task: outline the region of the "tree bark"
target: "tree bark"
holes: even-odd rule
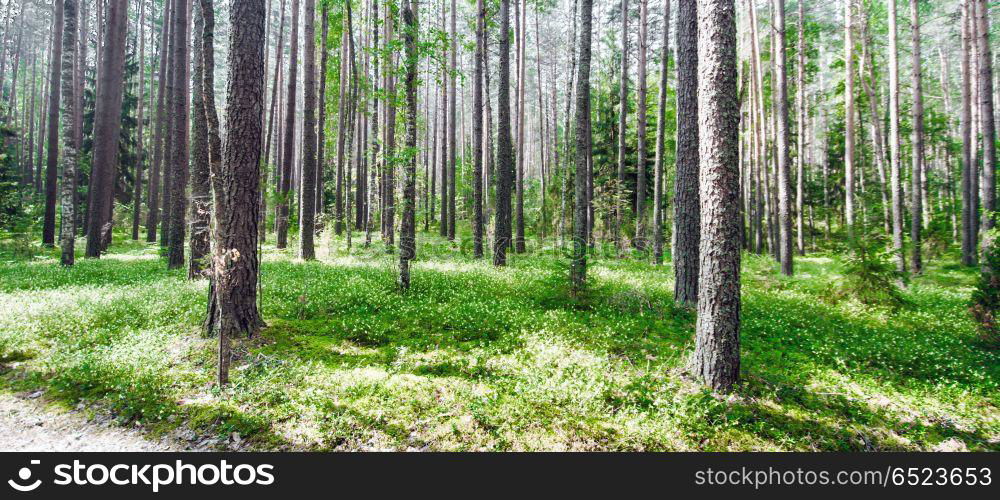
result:
[[[674,299],[679,304],[693,308],[698,302],[700,228],[699,160],[698,93],[699,85],[698,14],[699,0],[678,0],[677,37],[677,124],[674,233],[675,239],[673,255],[675,280]]]
[[[855,236],[854,230],[855,212],[854,206],[855,198],[855,169],[854,165],[855,145],[855,123],[853,54],[854,50],[852,19],[852,0],[846,0],[845,5],[845,41],[844,45],[845,57],[845,148],[844,156],[845,174],[844,182],[845,202],[845,225],[847,226],[848,238],[852,240]]]
[[[303,76],[304,94],[303,109],[301,199],[299,210],[299,257],[305,260],[315,259],[314,236],[316,196],[316,113],[317,98],[316,94],[315,41],[315,0],[305,0],[304,11]],[[338,218],[338,226],[342,226],[342,212]],[[343,203],[338,193],[338,204]]]
[[[62,154],[61,158],[62,182],[60,191],[61,219],[60,231],[61,253],[60,263],[64,266],[73,266],[75,258],[76,217],[76,185],[78,162],[78,148],[74,131],[74,111],[77,105],[73,76],[75,55],[78,49],[77,42],[77,31],[78,13],[76,0],[63,0],[63,25],[60,80],[62,109],[59,117],[62,123]]]
[[[645,206],[646,189],[647,134],[646,102],[647,98],[646,66],[648,19],[648,0],[639,0],[640,11],[638,70],[637,113],[637,169],[635,212],[636,221],[635,242],[634,247],[640,251],[644,251],[646,247],[645,225],[646,227]]]
[[[209,69],[204,66],[205,34],[205,6],[200,0],[193,6],[193,15],[194,23],[192,79],[191,146],[191,228],[188,279],[196,279],[202,276],[204,261],[210,251],[211,198],[212,194],[211,186],[210,157],[208,149],[208,135],[207,114],[205,110],[205,99],[212,95],[213,89],[205,87],[205,72]]]
[[[507,262],[507,250],[511,243],[512,234],[511,227],[511,186],[514,180],[513,149],[511,133],[510,94],[510,53],[509,20],[510,0],[500,0],[500,22],[498,96],[498,135],[496,201],[495,229],[493,255],[494,266],[505,266]],[[589,4],[590,0],[582,0],[585,4]]]
[[[893,231],[893,246],[896,257],[896,270],[901,273],[906,271],[904,244],[904,200],[902,192],[902,180],[900,152],[899,111],[899,89],[897,35],[896,8],[896,0],[887,0],[889,31],[889,102],[890,124],[889,131],[890,161],[890,187],[892,203]]]
[[[697,7],[698,85],[700,182],[701,221],[699,297],[693,370],[705,384],[716,391],[729,391],[738,380],[740,368],[739,338],[740,324],[740,263],[739,206],[733,202],[739,195],[738,137],[739,109],[737,90],[735,0],[699,0]]]
[[[229,339],[238,334],[254,335],[263,325],[256,303],[256,290],[258,277],[257,226],[259,220],[260,160],[264,82],[264,0],[233,0],[230,9],[230,49],[227,64],[230,70],[227,86],[226,144],[223,151],[222,182],[225,204],[220,217],[216,244],[219,248],[213,263],[219,303],[219,384],[224,385],[228,382]]]
[[[573,238],[570,271],[571,289],[576,296],[583,292],[586,283],[588,231],[589,221],[590,187],[589,183],[590,165],[590,80],[593,0],[580,0],[580,45],[576,83],[576,137],[574,195]]]
[[[654,164],[654,212],[653,216],[654,224],[654,253],[654,263],[658,265],[662,264],[664,240],[663,230],[664,220],[663,186],[665,145],[666,106],[669,60],[670,1],[664,1],[663,35],[658,96],[656,150]]]
[[[165,86],[167,71],[167,65],[169,22],[172,10],[172,2],[166,1],[164,5],[161,17],[161,36],[159,44],[159,65],[157,77],[157,89],[156,114],[152,145],[153,153],[151,171],[149,178],[148,207],[146,226],[148,243],[156,242],[159,222],[159,207],[160,195],[159,190],[161,183],[161,165],[163,161],[163,154],[164,128],[166,119],[164,111],[165,97]],[[167,170],[164,165],[163,170]]]
[[[277,241],[277,248],[282,249],[287,247],[288,240],[289,212],[291,181],[293,169],[295,134],[295,127],[297,76],[298,40],[299,8],[299,0],[291,0],[290,45],[288,67],[286,75],[287,81],[287,95],[285,103],[286,110],[284,130],[283,158],[281,167],[282,171],[280,181],[278,207],[278,219],[276,223]]]
[[[772,49],[776,51],[775,57],[777,81],[776,85],[775,106],[777,126],[776,130],[777,182],[779,230],[780,262],[782,274],[789,276],[793,274],[792,226],[789,171],[790,165],[790,140],[788,112],[787,65],[785,42],[785,0],[774,0],[775,16],[775,39],[778,45]]]
[[[962,85],[962,106],[960,118],[961,124],[962,148],[962,264],[968,266],[975,265],[977,260],[976,251],[975,220],[977,207],[973,185],[977,170],[973,162],[973,146],[971,109],[972,105],[970,72],[971,56],[972,16],[970,0],[964,0],[962,6],[962,59],[961,63]]]
[[[174,26],[177,35],[174,57],[176,68],[174,72],[174,81],[175,91],[173,95],[171,136],[173,170],[171,192],[170,230],[168,245],[168,268],[178,268],[184,265],[184,248],[186,232],[188,167],[189,154],[188,150],[189,112],[189,75],[188,64],[189,60],[188,43],[190,36],[187,0],[177,0]]]
[[[43,222],[43,246],[50,247],[54,246],[55,240],[55,217],[57,182],[57,165],[59,158],[59,116],[61,92],[61,72],[64,23],[64,10],[65,2],[61,0],[53,0],[53,22],[52,39],[49,63],[49,92],[47,116],[48,127],[47,132],[48,152],[45,177],[45,206]]]
[[[619,102],[617,160],[617,180],[614,203],[615,211],[615,225],[613,230],[616,244],[620,256],[624,253],[624,247],[622,230],[624,222],[625,175],[627,123],[628,107],[628,66],[629,38],[628,17],[629,4],[628,0],[621,0],[621,69],[619,85]]]
[[[402,290],[407,291],[410,285],[410,262],[415,256],[415,216],[417,144],[417,75],[418,55],[417,51],[418,25],[417,14],[411,0],[405,0],[402,14],[405,27],[403,35],[405,48],[405,57],[406,75],[405,79],[406,95],[406,142],[407,150],[403,172],[403,181],[402,212],[400,234],[400,249],[399,262],[400,266],[399,283]]]
[[[996,126],[994,112],[994,95],[992,61],[990,42],[988,7],[985,0],[975,0],[976,8],[979,68],[980,80],[979,104],[983,151],[983,168],[981,185],[982,215],[981,228],[983,232],[991,230],[996,225],[996,202],[997,198],[996,189]],[[984,237],[984,255],[986,244],[988,239]],[[983,259],[985,265],[987,259]]]
[[[473,124],[472,131],[473,153],[473,173],[472,177],[473,185],[473,256],[478,259],[483,257],[483,239],[484,231],[483,208],[483,107],[483,91],[482,87],[485,52],[485,29],[486,11],[484,0],[476,0],[476,42],[473,81]]]
[[[911,237],[912,255],[911,266],[913,274],[920,274],[923,269],[921,254],[921,238],[923,206],[922,194],[924,190],[922,178],[925,166],[923,101],[921,73],[920,24],[917,0],[910,0],[912,44],[912,91],[913,95],[912,114],[913,127],[912,134],[912,166],[911,177],[912,181],[911,194]],[[992,103],[992,93],[985,99]],[[992,124],[992,118],[988,121]]]

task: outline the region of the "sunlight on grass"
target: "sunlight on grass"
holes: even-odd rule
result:
[[[100,260],[83,259],[70,270],[50,258],[0,264],[0,388],[11,392],[44,388],[67,405],[83,401],[103,406],[123,423],[139,420],[155,433],[187,428],[210,435],[237,432],[261,449],[374,450],[865,450],[927,450],[954,438],[972,450],[1000,450],[1000,354],[980,346],[965,307],[974,272],[948,261],[936,262],[904,292],[909,305],[899,310],[863,304],[830,290],[842,277],[839,259],[827,256],[799,257],[795,277],[779,276],[773,257],[746,255],[743,273],[742,383],[731,396],[712,395],[687,378],[685,370],[692,347],[694,313],[672,306],[672,270],[632,260],[592,259],[588,293],[574,299],[568,295],[565,260],[554,252],[516,257],[506,270],[455,251],[456,243],[425,235],[409,292],[400,295],[395,285],[395,259],[377,238],[365,249],[363,233],[355,233],[355,249],[345,252],[342,238],[323,242],[320,262],[300,262],[291,248],[280,252],[266,245],[262,271],[264,316],[269,325],[259,337],[236,342],[231,386],[221,392],[212,386],[216,343],[201,332],[207,283],[186,281],[183,270],[167,271],[154,245],[127,242]]]

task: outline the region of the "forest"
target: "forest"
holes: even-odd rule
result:
[[[963,0],[0,0],[0,437],[0,450],[457,451],[1000,451],[1000,261],[996,174],[1000,95],[995,1]],[[94,439],[67,441],[70,430]]]

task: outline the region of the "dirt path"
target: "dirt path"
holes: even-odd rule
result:
[[[0,394],[0,451],[62,451],[85,452],[114,451],[180,451],[185,448],[167,438],[153,442],[137,430],[114,426],[108,421],[101,422],[87,420],[83,412],[75,410],[63,411],[48,409],[38,399],[42,394],[38,392],[27,394]]]

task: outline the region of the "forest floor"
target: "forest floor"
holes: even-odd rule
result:
[[[237,342],[230,386],[221,391],[213,385],[216,341],[201,333],[208,284],[188,281],[184,270],[167,270],[157,246],[118,239],[107,256],[61,269],[54,250],[29,259],[0,261],[0,402],[41,392],[46,406],[19,406],[15,420],[72,412],[141,433],[145,442],[174,449],[387,450],[1000,450],[1000,352],[980,343],[966,307],[976,270],[960,267],[948,255],[930,263],[926,274],[909,282],[903,308],[864,305],[846,291],[842,260],[825,252],[796,259],[796,276],[781,277],[771,257],[745,255],[743,269],[742,382],[730,396],[713,395],[690,380],[684,370],[693,346],[694,314],[672,306],[672,269],[632,259],[594,258],[588,271],[590,288],[581,299],[568,297],[566,258],[552,249],[514,258],[506,270],[472,259],[467,248],[421,233],[410,292],[401,295],[395,285],[396,259],[377,244],[363,249],[364,234],[355,234],[353,251],[344,250],[344,240],[321,239],[318,261],[303,262],[266,244],[262,271],[264,316],[269,326],[256,338]]]

